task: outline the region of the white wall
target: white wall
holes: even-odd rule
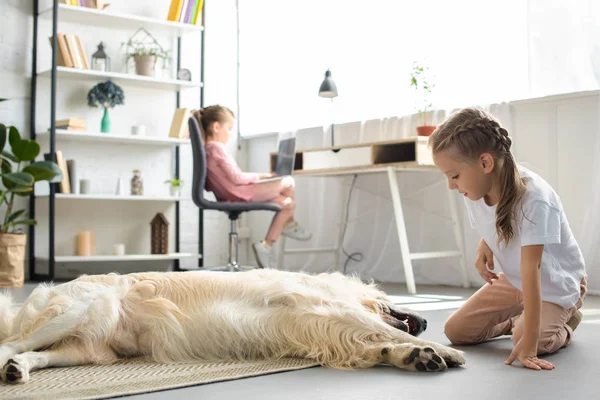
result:
[[[170,222],[170,248],[174,250],[174,207],[168,203],[138,202],[83,202],[70,200],[57,202],[56,255],[72,255],[74,250],[74,238],[77,231],[87,229],[96,231],[97,254],[109,254],[113,243],[125,243],[129,253],[150,252],[149,222],[156,212],[164,212]],[[129,145],[120,146],[59,142],[57,146],[67,159],[73,158],[78,162],[79,178],[93,179],[93,190],[97,193],[114,193],[118,177],[123,177],[128,184],[134,168],[141,168],[146,194],[167,195],[169,189],[163,182],[170,177],[174,160],[171,149]],[[32,0],[3,0],[0,4],[0,15],[5,22],[0,25],[0,97],[8,97],[12,101],[0,103],[0,122],[18,127],[24,137],[29,135],[30,72],[32,44]],[[235,1],[206,1],[205,105],[220,103],[234,109],[236,102],[235,77],[235,25],[227,22],[235,20]],[[125,92],[125,105],[111,109],[112,130],[116,133],[129,133],[131,125],[142,124],[148,128],[147,136],[167,136],[175,106],[175,93],[145,89],[135,89],[122,85]],[[81,37],[88,57],[96,50],[97,43],[103,41],[115,72],[125,72],[121,44],[132,35],[133,31],[59,23],[58,32],[75,33]],[[94,83],[71,82],[60,79],[57,94],[57,118],[84,117],[89,131],[99,131],[102,111],[87,107],[86,95]],[[220,265],[226,261],[228,222],[224,214],[207,212],[205,216],[205,243],[204,266]],[[170,0],[130,0],[111,2],[110,11],[166,19]],[[198,210],[191,200],[181,201],[181,252],[196,252],[198,247]],[[109,263],[102,265],[57,265],[57,272],[69,268],[71,274],[137,269],[166,269],[167,263],[119,265]],[[188,34],[182,39],[182,68],[191,69],[193,81],[199,79],[200,43],[198,34]],[[50,80],[38,77],[36,131],[46,130],[50,122]],[[38,70],[49,68],[51,54],[48,38],[51,34],[51,25],[48,20],[39,19]],[[36,235],[36,252],[38,256],[47,254],[47,201],[40,200],[36,209],[39,224]],[[181,175],[186,182],[184,196],[190,197],[192,170],[192,156],[189,148],[181,148]],[[195,108],[199,107],[199,89],[190,89],[182,92],[181,103],[183,107]],[[172,38],[155,35],[166,49],[175,50],[176,41]],[[198,264],[196,260],[182,261],[182,267],[191,268]],[[40,11],[51,3],[40,0]],[[171,73],[175,73],[174,58]]]

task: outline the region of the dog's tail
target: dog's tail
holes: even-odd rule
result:
[[[12,328],[12,324],[14,317],[14,311],[13,302],[12,298],[9,293],[5,292],[0,292],[0,342],[10,336]]]

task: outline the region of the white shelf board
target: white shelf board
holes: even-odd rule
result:
[[[157,145],[163,146],[182,145],[190,144],[190,139],[181,139],[165,137],[143,136],[124,135],[108,133],[96,133],[58,129],[56,131],[56,140],[84,141],[105,142],[128,144]],[[50,137],[50,131],[43,131],[35,134],[39,141],[39,139],[48,141]]]
[[[132,86],[150,89],[173,90],[179,91],[188,88],[194,88],[201,87],[202,83],[170,79],[158,79],[140,75],[112,72],[106,72],[87,69],[57,66],[57,78],[67,79],[79,81],[83,81],[96,82],[101,79],[108,79],[112,80],[116,83]],[[38,72],[38,76],[49,78],[51,77],[51,69]]]
[[[84,200],[106,200],[129,201],[158,201],[171,202],[183,200],[187,198],[170,196],[148,196],[126,195],[97,194],[68,194],[59,193],[55,194],[55,199]],[[36,195],[37,198],[48,198],[50,194],[43,194],[41,195]]]
[[[105,262],[111,261],[115,262],[122,261],[149,261],[172,260],[184,258],[202,258],[203,255],[191,253],[170,253],[168,254],[135,254],[118,256],[112,255],[77,256],[55,256],[55,262],[96,262],[100,261]],[[37,257],[38,260],[43,261],[48,261],[48,257]]]
[[[118,29],[131,29],[133,32],[142,26],[153,34],[165,34],[171,36],[180,36],[188,33],[201,31],[203,27],[194,25],[168,21],[166,19],[157,19],[133,15],[129,14],[115,13],[109,8],[105,10],[100,10],[83,7],[59,4],[58,11],[58,17],[60,22],[69,22],[87,26],[114,27]],[[45,18],[52,19],[52,6],[40,12],[39,16]]]

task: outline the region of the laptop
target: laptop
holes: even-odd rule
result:
[[[294,169],[295,157],[295,151],[296,137],[280,140],[279,145],[276,162],[275,170],[274,172],[277,176],[257,181],[253,184],[257,184],[274,181],[282,179],[286,176],[291,176]]]

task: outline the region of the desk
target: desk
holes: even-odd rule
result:
[[[387,173],[390,190],[408,293],[416,295],[416,288],[412,261],[435,258],[456,257],[460,258],[460,271],[464,288],[470,287],[466,264],[464,239],[458,209],[456,192],[448,190],[448,200],[450,204],[451,218],[456,242],[458,249],[449,251],[436,251],[417,253],[411,253],[409,247],[406,228],[402,206],[402,198],[399,188],[397,174],[405,172],[432,172],[436,171],[428,151],[424,152],[422,146],[424,141],[426,146],[427,138],[418,137],[386,142],[372,143],[350,146],[351,148],[362,147],[368,148],[371,153],[373,163],[352,167],[350,164],[360,159],[354,151],[349,160],[343,161],[344,157],[339,156],[345,147],[341,146],[328,149],[317,149],[300,151],[296,153],[296,166],[293,175],[321,177],[333,176],[346,178],[353,175],[365,175],[381,173]],[[345,219],[345,207],[341,207],[338,239],[335,247],[329,248],[312,248],[285,250],[285,236],[280,238],[280,249],[277,268],[282,269],[285,254],[294,254],[310,252],[334,252],[335,268],[339,268],[339,257],[342,245]],[[311,158],[329,158],[329,154],[306,154],[311,152],[339,154],[332,156],[338,161],[336,167],[327,169],[325,164],[313,163],[307,166],[306,161]],[[399,146],[406,147],[414,146],[414,151],[403,152],[412,155],[412,159],[397,161],[398,155],[405,157],[399,151]],[[388,162],[378,164],[375,152],[384,155],[381,159]],[[271,154],[271,165],[273,171],[276,154]],[[347,202],[345,186],[344,188],[343,205]],[[331,149],[341,149],[340,153],[332,153]],[[421,193],[432,185],[417,190]],[[444,179],[433,183],[437,185],[446,181]]]

